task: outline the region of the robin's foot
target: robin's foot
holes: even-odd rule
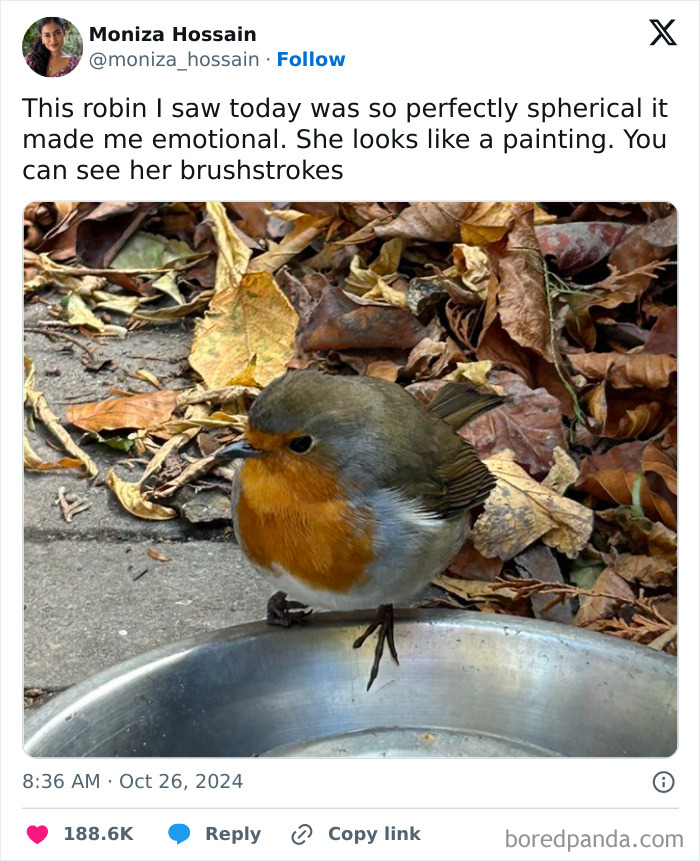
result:
[[[312,611],[303,603],[295,601],[288,601],[286,593],[279,591],[272,595],[267,604],[267,623],[271,625],[276,625],[284,627],[290,627],[296,624],[305,624]]]
[[[379,628],[375,653],[374,661],[367,686],[368,691],[377,677],[384,649],[385,641],[388,645],[390,654],[398,666],[399,663],[394,641],[394,613],[392,604],[384,604],[378,608],[375,618],[365,631],[353,644],[353,648],[360,648],[370,635]]]

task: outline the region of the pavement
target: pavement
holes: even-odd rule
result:
[[[162,522],[139,520],[123,510],[112,492],[103,483],[107,467],[125,459],[125,454],[92,443],[87,449],[101,468],[96,483],[80,478],[76,469],[25,473],[24,492],[25,551],[24,558],[24,657],[25,689],[33,689],[33,703],[44,701],[38,692],[62,690],[105,668],[150,649],[197,634],[264,618],[270,588],[245,560],[225,519],[198,525],[179,519]],[[126,339],[87,339],[72,330],[59,330],[94,350],[91,371],[80,361],[86,352],[65,337],[54,340],[32,331],[25,333],[25,354],[36,363],[36,388],[45,393],[50,407],[63,421],[69,404],[105,400],[113,387],[152,392],[153,387],[128,375],[143,367],[163,380],[172,375],[170,387],[188,387],[187,361],[192,335],[188,322],[171,326],[147,327],[129,333]],[[57,502],[61,487],[67,496],[87,500],[91,505],[67,523]],[[50,462],[62,456],[49,446],[40,422],[28,435],[37,452]],[[40,303],[27,305],[24,325],[30,329],[47,320],[47,306]],[[77,442],[82,432],[63,422]],[[128,468],[118,465],[119,475],[129,479]],[[138,464],[133,473],[135,479],[145,467]]]

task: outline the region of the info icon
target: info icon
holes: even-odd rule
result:
[[[666,793],[672,790],[675,784],[675,779],[671,773],[666,771],[660,771],[653,777],[653,785],[656,790],[661,793]]]

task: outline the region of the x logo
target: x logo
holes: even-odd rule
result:
[[[674,23],[675,19],[671,19],[664,27],[658,19],[649,19],[651,23],[657,31],[657,35],[650,44],[653,46],[662,38],[668,46],[676,46],[677,44],[668,32],[670,26]]]

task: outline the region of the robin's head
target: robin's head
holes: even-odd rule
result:
[[[245,477],[264,472],[268,476],[281,471],[299,481],[312,479],[322,472],[333,476],[343,487],[370,490],[378,486],[403,487],[423,471],[439,446],[435,419],[429,415],[428,411],[400,386],[383,380],[366,377],[330,376],[314,371],[296,371],[276,380],[266,387],[251,407],[245,440],[224,448],[217,459],[245,458]],[[441,432],[453,436],[446,426]]]

